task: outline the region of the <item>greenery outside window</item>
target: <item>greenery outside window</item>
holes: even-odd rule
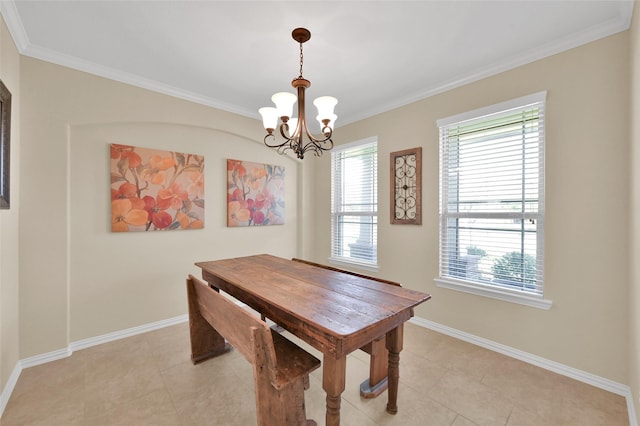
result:
[[[441,120],[437,123],[440,130],[440,224],[439,277],[435,282],[440,286],[548,309],[552,302],[543,299],[544,280],[544,128],[546,91]]]
[[[331,188],[332,205],[331,210],[332,225],[331,230],[331,254],[330,261],[341,263],[345,262],[349,264],[375,270],[377,266],[377,206],[378,202],[377,191],[377,138],[371,138],[332,149],[331,156],[332,183]]]

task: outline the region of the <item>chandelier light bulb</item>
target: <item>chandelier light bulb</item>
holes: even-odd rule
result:
[[[322,119],[330,119],[334,114],[334,109],[338,101],[336,98],[329,96],[324,96],[314,99],[313,103],[316,107],[318,111],[318,116]]]
[[[332,131],[334,128],[335,122],[337,119],[337,114],[333,114],[329,117],[322,118],[319,114],[316,118],[320,126],[321,131],[324,133],[327,133],[323,130],[325,129],[325,125],[323,121],[324,120],[328,119],[329,121],[327,125],[328,129]]]
[[[276,108],[272,107],[261,107],[258,111],[262,117],[263,123],[264,128],[271,134],[274,129],[276,128],[277,124],[278,116],[278,112]]]
[[[293,105],[296,103],[297,99],[296,95],[288,92],[280,92],[273,95],[271,99],[276,106],[277,111],[279,117],[291,117],[293,114]]]

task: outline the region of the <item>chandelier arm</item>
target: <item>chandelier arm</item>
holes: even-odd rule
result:
[[[269,134],[265,136],[264,140],[263,140],[266,146],[270,148],[278,148],[282,146],[284,144],[277,144],[279,143],[272,144],[268,143],[271,138],[274,142],[276,139],[275,135],[271,134]]]
[[[276,135],[272,133],[265,136],[263,141],[265,145],[271,148],[276,148],[278,153],[282,154],[290,149],[294,151],[299,158],[303,157],[306,152],[313,150],[316,156],[321,155],[323,151],[327,151],[332,149],[334,145],[332,139],[332,129],[325,126],[328,130],[325,134],[323,131],[324,138],[317,138],[312,135],[305,122],[299,121],[296,128],[293,132],[293,136],[286,136],[285,128],[288,134],[288,123],[281,123],[279,127],[279,131],[283,139],[283,143],[270,143],[270,141],[276,142]],[[309,139],[309,142],[302,144],[303,134]],[[329,146],[324,146],[327,142]]]
[[[315,138],[310,131],[307,124],[305,109],[305,89],[311,84],[309,83],[305,85],[293,85],[297,87],[298,97],[298,121],[295,134],[302,138],[303,132],[313,144],[318,144],[330,140],[332,133],[332,129],[325,125],[321,131],[325,138]],[[325,133],[325,129],[329,129],[328,133]],[[309,145],[308,142],[305,146]]]
[[[331,139],[327,139],[329,140],[317,141],[311,141],[307,143],[304,147],[304,152],[308,151],[309,149],[313,149],[316,153],[320,153],[320,155],[323,151],[327,151],[332,149],[333,147],[333,143]],[[329,145],[325,147],[326,146],[320,145],[325,143],[329,141]]]
[[[271,144],[269,142],[270,139],[274,141],[276,141],[276,135],[274,134],[268,134],[264,137],[263,141],[267,147],[272,148],[279,148],[284,146],[285,145],[289,142],[288,138],[285,138],[285,140],[283,143],[279,143]]]
[[[268,133],[264,138],[263,140],[264,144],[268,147],[273,148],[277,147],[277,143],[276,145],[272,145],[267,141],[270,139],[276,140],[275,135],[271,133]]]
[[[276,148],[276,152],[280,155],[284,155],[289,148],[290,150],[290,147],[289,146],[285,146],[281,145]]]
[[[305,126],[306,134],[311,143],[317,144],[321,144],[325,142],[330,141],[332,136],[332,131],[331,131],[327,134],[328,133],[324,133],[322,134],[326,137],[324,138],[317,138],[313,136]]]
[[[290,137],[292,134],[290,131],[289,133],[289,126],[287,123],[283,123],[279,126],[279,130],[281,135],[285,141],[285,142],[282,143],[285,144],[291,141],[292,137]],[[285,127],[286,129],[290,136],[287,136],[285,133]],[[295,133],[295,129],[293,133],[294,135]]]
[[[304,154],[313,149],[315,156],[320,156],[323,151],[329,150],[333,147],[333,143],[331,139],[332,131],[330,128],[328,133],[323,133],[324,138],[317,138],[313,136],[308,127],[306,120],[300,120],[299,118],[297,128],[298,142],[297,149],[293,149],[295,150],[299,158],[303,158]],[[299,104],[299,115],[304,117],[304,103]],[[306,144],[302,145],[303,134],[305,134],[309,141]],[[304,100],[304,88],[299,88],[299,92]],[[322,146],[327,142],[331,144],[327,147]]]

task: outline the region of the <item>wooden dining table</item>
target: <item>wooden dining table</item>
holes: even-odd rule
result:
[[[322,385],[326,395],[326,426],[340,425],[341,395],[345,388],[346,362],[347,355],[379,337],[386,335],[386,347],[388,351],[388,393],[387,412],[394,414],[398,411],[397,403],[399,372],[399,355],[403,346],[403,324],[413,316],[413,308],[431,298],[429,294],[397,286],[393,286],[359,274],[351,274],[265,254],[195,263],[202,271],[202,277],[211,287],[221,290],[237,299],[323,353],[322,368]],[[193,356],[201,359],[223,353],[224,339],[202,336],[205,343]],[[202,330],[198,333],[215,333],[215,330]]]

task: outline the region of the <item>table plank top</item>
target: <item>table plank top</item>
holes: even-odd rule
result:
[[[321,350],[341,354],[356,349],[361,345],[401,324],[413,315],[413,307],[430,299],[429,294],[400,287],[369,279],[273,256],[264,254],[252,256],[195,263],[203,272],[203,278],[213,285],[237,298]]]

